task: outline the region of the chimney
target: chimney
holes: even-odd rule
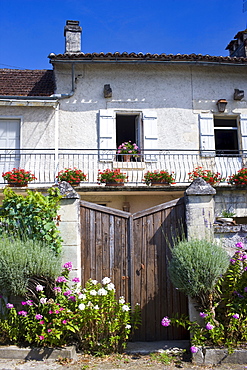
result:
[[[79,25],[79,21],[67,20],[66,22],[66,26],[64,27],[65,45],[65,53],[80,53],[81,51],[81,37],[82,29]]]
[[[238,32],[235,36],[234,38],[235,39],[231,41],[226,48],[226,50],[229,50],[229,56],[232,57],[246,57],[247,55],[247,30],[246,30]]]

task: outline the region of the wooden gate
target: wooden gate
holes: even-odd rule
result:
[[[188,339],[188,333],[181,329],[172,327],[166,328],[162,327],[160,323],[162,317],[177,314],[188,314],[188,305],[186,297],[175,289],[169,279],[167,268],[170,251],[174,238],[180,236],[185,229],[185,220],[184,199],[182,198],[132,214],[87,202],[81,200],[82,270],[82,286],[90,278],[100,281],[106,276],[110,277],[115,285],[117,296],[125,296],[126,300],[131,303],[132,307],[137,303],[141,305],[142,319],[142,324],[135,334],[134,340],[147,341]]]

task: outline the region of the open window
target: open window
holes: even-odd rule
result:
[[[214,115],[210,113],[202,113],[199,118],[200,130],[200,148],[202,156],[235,156],[240,154],[240,150],[247,151],[247,117],[232,115],[225,116]]]
[[[127,114],[117,113],[116,116],[116,141],[117,147],[124,142],[131,141],[132,143],[136,143],[139,148],[143,146],[141,140],[141,130],[142,132],[141,125],[140,114]]]
[[[156,160],[155,151],[157,148],[157,112],[150,110],[143,110],[142,112],[124,111],[116,111],[109,109],[102,109],[99,113],[99,140],[100,158],[101,160],[112,161],[116,153],[117,147],[124,142],[129,141],[136,143],[139,148],[145,151],[145,160]]]
[[[215,144],[216,156],[227,155],[235,155],[239,154],[238,121],[237,117],[219,117],[215,116],[214,119],[214,136]]]

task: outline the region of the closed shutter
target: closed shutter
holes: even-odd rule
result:
[[[214,129],[214,125],[213,114],[205,113],[206,114],[201,113],[199,117],[200,137],[200,147],[201,155],[204,156],[215,156],[215,150]]]
[[[244,151],[246,155],[247,153],[246,154],[247,148],[247,116],[245,116],[241,115],[240,119],[241,133],[242,143],[242,147],[243,153]]]
[[[116,140],[115,119],[115,115],[113,110],[109,110],[103,109],[99,111],[99,147],[100,151],[99,152],[99,156],[100,160],[112,161],[113,159],[113,152],[115,155],[116,149],[114,149],[116,146]]]
[[[154,111],[149,110],[151,111],[144,111],[143,114],[143,129],[144,145],[145,161],[157,161],[156,151],[157,149],[157,142],[158,138],[157,133],[157,113]]]
[[[5,172],[12,170],[12,168],[16,168],[20,166],[20,157],[19,153],[20,143],[20,120],[0,119],[0,150],[1,158],[0,169],[0,173]]]

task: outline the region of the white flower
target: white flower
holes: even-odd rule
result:
[[[115,285],[112,283],[110,283],[105,287],[109,290],[114,290],[115,292]]]
[[[97,294],[96,290],[91,290],[90,293],[90,295],[94,296],[98,295]]]
[[[94,309],[98,310],[100,308],[98,307],[100,306],[96,305],[95,304]]]
[[[87,305],[87,307],[93,307],[93,305],[91,301],[89,301]]]
[[[102,284],[104,285],[109,284],[111,281],[111,279],[107,277],[105,277],[104,279],[103,277]]]
[[[46,304],[47,300],[47,298],[41,298],[40,301],[41,304]]]
[[[123,305],[122,307],[122,311],[129,311],[130,309],[128,305]]]
[[[96,280],[91,280],[91,282],[94,286],[95,285],[99,282]]]
[[[79,294],[78,298],[84,300],[86,299],[86,295],[84,294]]]
[[[98,295],[103,296],[104,296],[108,294],[107,290],[103,289],[105,288],[100,288],[98,291]]]
[[[125,299],[122,295],[119,299],[119,303],[122,304],[126,303],[125,302]]]
[[[84,310],[86,306],[84,305],[86,304],[83,303],[79,304],[78,308],[81,310]]]
[[[131,329],[131,325],[128,325],[128,324],[124,327],[127,329]]]

